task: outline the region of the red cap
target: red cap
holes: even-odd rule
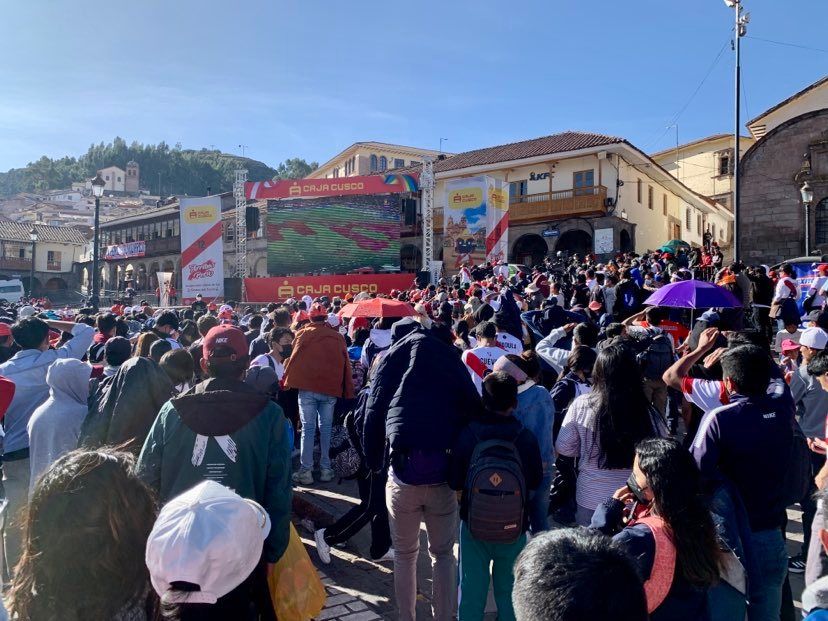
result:
[[[593,311],[597,311],[601,309],[602,307],[602,303],[598,301],[593,301],[589,303],[588,308]]]
[[[7,337],[11,335],[11,328],[8,324],[4,323],[0,323],[0,338],[5,337]]]
[[[312,320],[320,318],[327,318],[328,312],[322,304],[318,303],[314,303],[311,307],[309,314],[310,319]]]
[[[309,316],[307,312],[308,311],[301,310],[294,314],[294,322],[298,323],[309,320]]]
[[[212,328],[207,334],[203,341],[202,352],[205,359],[211,360],[221,359],[234,361],[248,356],[248,346],[246,338],[243,332],[239,329],[230,325],[221,325]]]

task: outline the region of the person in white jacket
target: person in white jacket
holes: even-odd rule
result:
[[[537,354],[544,360],[560,375],[566,365],[567,360],[571,352],[580,344],[595,349],[597,335],[595,327],[587,323],[570,323],[552,330],[549,335],[540,341],[536,347]],[[572,342],[570,349],[556,347],[556,344],[571,331],[573,335]]]

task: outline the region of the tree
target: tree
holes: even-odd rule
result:
[[[309,163],[305,160],[301,158],[289,158],[280,164],[276,169],[276,173],[273,178],[277,180],[288,179],[299,179],[304,178],[319,167],[318,162],[313,162]]]

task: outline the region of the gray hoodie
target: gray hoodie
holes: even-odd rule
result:
[[[28,429],[30,452],[30,495],[38,479],[59,457],[77,447],[81,424],[86,416],[91,366],[76,359],[59,359],[52,363],[46,374],[46,383],[49,388],[49,395],[46,401],[35,410],[28,423]]]

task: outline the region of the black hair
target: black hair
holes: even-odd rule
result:
[[[506,412],[516,407],[517,403],[517,382],[512,376],[505,372],[501,371],[496,371],[488,374],[483,380],[482,385],[482,399],[484,407],[490,411],[500,413]]]
[[[579,372],[577,371],[588,372],[591,374],[597,358],[596,352],[590,347],[579,345],[571,351],[567,360],[565,372],[561,374],[562,378],[567,372]]]
[[[560,529],[541,533],[529,541],[515,562],[512,600],[517,621],[574,621],[622,618],[626,621],[645,621],[649,618],[643,585],[631,558],[609,538],[580,529]]]
[[[642,372],[631,347],[621,344],[614,344],[606,347],[598,354],[593,372],[593,389],[590,398],[596,420],[593,426],[593,442],[599,452],[599,466],[603,469],[619,469],[632,468],[636,443],[654,434],[653,424],[650,415],[650,403],[644,392]]]
[[[286,327],[290,326],[291,322],[291,315],[290,311],[286,308],[277,308],[273,313],[273,319],[275,326]]]
[[[727,347],[732,348],[742,345],[754,345],[762,348],[770,356],[771,351],[768,339],[760,331],[751,329],[752,330],[744,330],[737,332],[730,333],[727,339]],[[723,346],[722,339],[717,339],[717,346]]]
[[[495,323],[490,321],[483,321],[476,326],[476,333],[479,338],[495,339],[497,333],[497,329]]]
[[[207,363],[208,373],[210,377],[221,379],[241,379],[246,371],[249,363],[249,356],[244,356],[235,360],[224,359],[221,361],[213,361],[207,358]]]
[[[662,309],[656,306],[651,306],[646,309],[645,314],[645,318],[648,323],[653,326],[658,326],[663,321],[664,315]]]
[[[101,333],[107,335],[116,328],[117,317],[111,312],[103,313],[97,316],[96,323],[97,330]]]
[[[288,328],[284,327],[274,327],[268,334],[268,342],[272,344],[273,343],[277,343],[283,336],[288,335],[293,336],[293,331]]]
[[[129,325],[124,317],[120,317],[116,319],[115,330],[115,336],[122,337],[127,337],[129,333]]]
[[[740,393],[747,396],[760,396],[766,392],[770,377],[770,363],[766,352],[756,345],[740,345],[727,351],[720,360],[724,378],[730,378]]]
[[[150,345],[149,357],[157,363],[159,363],[164,354],[172,350],[172,346],[170,342],[165,339],[159,339]]]
[[[536,353],[532,350],[526,350],[519,355],[509,354],[506,357],[520,368],[529,378],[534,380],[538,378],[541,372],[541,367],[539,359]]]
[[[389,330],[396,321],[399,319],[395,317],[384,317],[386,318],[381,318],[378,322],[375,327],[382,330]]]
[[[11,327],[12,335],[15,341],[23,350],[32,349],[37,349],[41,346],[48,335],[49,328],[45,321],[36,317],[29,317],[19,321]]]
[[[608,325],[605,330],[605,338],[609,339],[620,336],[624,333],[624,324],[617,322],[613,322]]]
[[[167,374],[172,384],[176,385],[192,381],[195,372],[194,361],[192,357],[187,350],[182,348],[175,350],[169,351],[163,355],[159,363],[161,367]]]
[[[828,372],[828,350],[824,349],[818,351],[807,364],[807,371],[810,376],[814,378],[824,375]]]
[[[718,567],[720,552],[710,511],[702,493],[700,472],[692,455],[676,441],[671,439],[652,438],[641,441],[636,447],[639,467],[646,477],[654,498],[654,509],[665,522],[677,551],[676,570],[686,581],[697,587],[709,587],[718,581],[719,575]]]
[[[197,340],[200,334],[196,325],[192,320],[185,320],[180,324],[178,339],[179,343],[184,347],[188,347]]]
[[[467,321],[461,319],[456,323],[454,330],[457,337],[459,339],[468,347],[471,348],[471,343],[469,337],[470,329]]]
[[[264,318],[260,315],[254,315],[249,319],[248,326],[251,330],[259,330],[264,320]]]
[[[354,331],[353,342],[353,346],[363,347],[370,335],[370,330],[364,327],[363,328],[359,328]]]
[[[785,274],[789,276],[794,276],[795,272],[793,268],[790,264],[784,263],[780,266],[780,272]]]
[[[155,327],[158,328],[165,326],[170,326],[177,331],[179,327],[179,319],[177,314],[173,311],[165,311],[160,314],[155,323]]]
[[[219,325],[218,319],[212,315],[207,314],[200,316],[196,323],[197,329],[201,337],[205,337],[210,329]]]
[[[114,367],[119,366],[131,357],[132,349],[129,340],[123,337],[117,336],[108,341],[104,347],[104,358],[107,365]]]
[[[577,324],[573,330],[573,338],[578,344],[590,347],[596,347],[598,332],[595,326],[589,323],[584,322]]]

